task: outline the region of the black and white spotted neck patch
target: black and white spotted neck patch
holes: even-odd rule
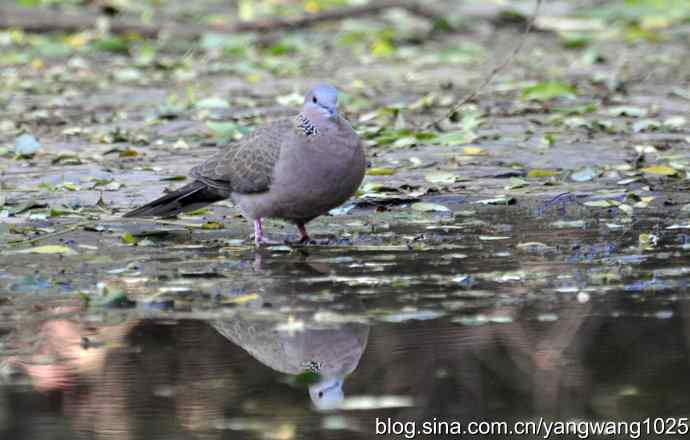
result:
[[[296,127],[306,136],[313,136],[319,134],[319,130],[307,117],[300,113],[296,119]]]

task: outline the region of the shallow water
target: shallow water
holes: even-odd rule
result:
[[[106,263],[111,276],[95,275],[102,283],[86,309],[72,290],[87,281],[62,275],[48,267],[29,278],[2,275],[11,281],[3,302],[2,352],[4,385],[0,386],[0,437],[18,439],[93,438],[134,439],[206,438],[372,438],[395,421],[399,438],[408,438],[424,423],[452,422],[493,421],[642,421],[648,417],[682,417],[690,411],[690,307],[687,300],[690,263],[686,220],[651,213],[619,226],[620,217],[607,211],[594,218],[575,208],[545,212],[515,207],[489,208],[472,217],[438,218],[391,224],[387,231],[362,232],[348,244],[301,248],[288,253],[284,247],[256,252],[247,246],[199,245],[198,239],[154,238],[154,245]],[[658,237],[655,244],[639,239],[646,232]],[[121,281],[122,291],[113,293],[113,278]]]

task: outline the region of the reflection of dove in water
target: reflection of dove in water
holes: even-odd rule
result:
[[[344,398],[342,387],[344,377],[355,370],[365,349],[369,332],[369,326],[358,323],[351,323],[315,326],[309,324],[302,330],[292,332],[279,330],[275,319],[264,317],[246,318],[242,316],[230,319],[212,322],[213,327],[224,336],[241,347],[260,362],[273,369],[286,374],[295,375],[310,371],[318,373],[321,379],[309,387],[310,396],[317,409],[325,410],[338,407]]]

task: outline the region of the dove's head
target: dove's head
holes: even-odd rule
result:
[[[304,107],[309,113],[316,111],[329,119],[337,115],[336,107],[337,103],[337,90],[333,86],[326,84],[321,84],[311,89],[305,97]]]

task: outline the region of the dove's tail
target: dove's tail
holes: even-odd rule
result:
[[[143,206],[126,213],[123,217],[171,217],[183,212],[200,208],[225,198],[217,192],[201,181],[195,181],[163,196]]]

